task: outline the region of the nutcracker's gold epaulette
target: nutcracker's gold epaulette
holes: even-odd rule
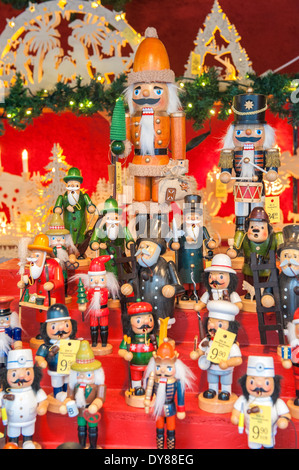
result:
[[[267,168],[276,167],[276,168],[280,167],[281,162],[280,161],[280,150],[277,148],[271,148],[266,151],[266,166]]]
[[[234,154],[233,150],[226,149],[222,149],[220,153],[220,157],[218,165],[218,167],[228,169],[232,169],[233,167]]]

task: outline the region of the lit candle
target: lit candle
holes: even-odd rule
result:
[[[26,149],[24,151],[23,149],[22,156],[23,172],[24,173],[28,173],[28,153]]]

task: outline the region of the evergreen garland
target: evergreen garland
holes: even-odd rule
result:
[[[219,120],[225,120],[230,116],[233,97],[238,94],[246,92],[249,83],[255,93],[265,94],[268,98],[268,106],[270,111],[281,118],[286,118],[291,125],[297,126],[299,122],[299,74],[291,75],[283,75],[270,73],[262,77],[252,74],[247,77],[246,84],[236,81],[227,82],[219,80],[216,69],[212,69],[194,79],[178,78],[177,83],[180,90],[180,98],[186,114],[186,118],[193,121],[193,126],[195,130],[202,128],[209,119],[215,114]],[[2,108],[2,115],[0,115],[0,133],[4,131],[3,121],[5,118],[10,125],[20,130],[24,129],[42,114],[44,110],[49,109],[56,113],[69,111],[79,116],[91,116],[98,112],[106,112],[111,118],[117,99],[123,95],[126,84],[126,75],[123,74],[108,85],[103,83],[100,76],[94,78],[88,85],[83,85],[78,77],[75,84],[57,83],[52,91],[41,90],[34,94],[25,86],[19,73],[15,83],[9,90]]]

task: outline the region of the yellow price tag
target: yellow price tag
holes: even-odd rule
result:
[[[58,363],[57,366],[57,373],[67,375],[70,373],[70,369],[71,365],[75,362],[77,353],[79,349],[80,344],[80,340],[72,340],[62,339],[59,343]]]
[[[269,217],[270,221],[270,223],[276,223],[280,222],[280,200],[279,196],[267,196],[265,199],[265,209]]]
[[[215,192],[216,198],[226,198],[227,196],[227,185],[221,182],[222,181],[218,178],[216,178],[216,190]]]
[[[258,405],[260,411],[257,413],[251,413],[249,420],[249,442],[253,442],[258,444],[271,446],[272,429],[271,410],[271,406],[262,406]]]
[[[209,351],[207,358],[209,361],[217,364],[228,359],[231,348],[234,343],[236,336],[237,335],[221,328],[218,328]]]
[[[211,266],[212,264],[212,260],[205,260],[205,268],[207,268]]]

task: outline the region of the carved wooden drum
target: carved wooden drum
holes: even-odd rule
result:
[[[261,201],[262,194],[263,188],[263,183],[255,182],[236,182],[234,186],[234,197],[236,202],[252,203],[256,203],[260,201]]]

